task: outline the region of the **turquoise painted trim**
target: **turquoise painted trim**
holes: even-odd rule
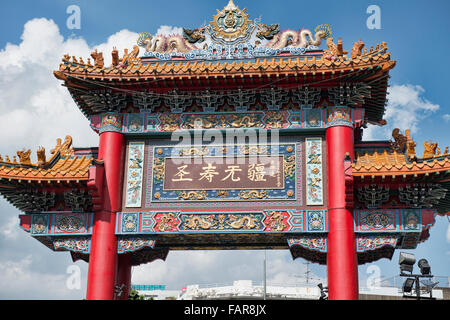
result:
[[[64,237],[67,236],[88,236],[92,235],[94,213],[53,213],[51,214],[30,214],[31,218],[30,234],[35,237],[46,236]]]
[[[290,234],[303,233],[307,234],[328,233],[328,211],[323,209],[315,210],[260,210],[226,211],[210,211],[192,212],[170,211],[130,212],[119,212],[116,216],[116,235],[121,236],[152,235],[183,234],[228,234],[249,233],[262,234],[283,233]]]
[[[423,228],[422,223],[422,209],[354,209],[354,222],[355,232],[360,233],[376,233],[374,232],[383,233],[411,233],[422,232]]]
[[[203,125],[196,130],[219,130],[223,131],[244,129],[265,130],[277,129],[281,132],[315,132],[336,125],[345,125],[354,127],[362,125],[364,120],[364,109],[354,109],[344,106],[322,109],[303,108],[297,111],[286,110],[270,111],[251,111],[183,113],[156,113],[144,112],[133,114],[104,113],[90,116],[91,128],[98,132],[110,131],[119,132],[129,135],[170,134],[175,131],[193,132],[195,124],[194,119]],[[343,112],[342,118],[338,110]],[[331,111],[335,112],[331,117]]]

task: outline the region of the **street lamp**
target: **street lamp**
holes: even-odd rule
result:
[[[414,264],[416,260],[414,255],[412,254],[401,252],[399,258],[400,272],[400,276],[404,277],[408,277],[403,284],[402,289],[403,293],[403,297],[408,298],[415,297],[411,295],[407,295],[404,293],[411,293],[415,285],[416,297],[418,300],[423,299],[434,299],[432,296],[432,285],[427,285],[427,289],[431,287],[431,289],[426,292],[430,293],[430,297],[421,297],[420,292],[420,278],[432,278],[431,271],[431,267],[426,259],[420,259],[418,262],[418,266],[422,274],[413,274],[413,270]],[[409,271],[409,274],[404,273]]]
[[[429,275],[431,273],[431,269],[429,264],[427,260],[425,259],[421,259],[418,261],[418,265],[423,276],[424,275]]]
[[[321,294],[320,298],[318,299],[321,300],[328,300],[328,298],[326,294],[327,291],[328,293],[328,287],[323,287],[322,283],[319,283],[318,286],[320,290]]]
[[[415,256],[412,254],[401,252],[399,256],[399,262],[401,274],[404,274],[404,271],[409,271],[407,272],[412,273],[414,264],[415,262]]]
[[[405,293],[409,293],[411,292],[413,287],[415,283],[415,278],[407,278],[404,283],[403,286],[403,292]]]

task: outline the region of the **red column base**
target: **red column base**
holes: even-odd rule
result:
[[[90,255],[86,298],[89,300],[114,300],[115,291],[116,273],[118,256],[117,251],[117,239],[115,234],[116,214],[120,209],[121,205],[121,197],[123,181],[123,173],[125,146],[125,142],[123,134],[115,132],[105,132],[100,134],[99,153],[98,158],[104,162],[104,176],[95,177],[95,179],[104,179],[103,184],[103,198],[100,204],[101,210],[95,212],[94,219],[93,233],[91,240],[91,251]]]
[[[128,300],[131,289],[131,279],[132,273],[131,258],[130,254],[121,254],[118,258],[118,262],[116,282],[116,286],[119,293],[116,293],[116,300]]]

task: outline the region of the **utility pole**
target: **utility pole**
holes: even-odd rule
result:
[[[267,259],[266,250],[264,250],[264,263],[263,267],[264,273],[264,278],[263,283],[264,287],[263,296],[263,300],[266,300],[266,261]]]
[[[309,269],[310,262],[308,260],[306,263],[302,263],[306,265],[306,273],[305,271],[306,277],[306,282],[307,286],[309,284],[309,280],[310,276],[309,276],[311,272]]]

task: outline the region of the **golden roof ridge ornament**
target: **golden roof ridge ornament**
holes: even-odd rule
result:
[[[241,10],[234,2],[234,0],[229,0],[227,4],[222,10],[216,9],[217,12],[209,23],[198,28],[191,29],[183,28],[182,35],[167,35],[161,34],[153,35],[147,32],[140,32],[136,45],[146,49],[142,59],[150,58],[160,60],[170,60],[175,57],[179,58],[183,57],[187,60],[211,60],[253,58],[275,56],[286,53],[297,55],[303,54],[307,51],[318,51],[322,41],[330,38],[332,33],[331,28],[328,24],[321,24],[312,31],[304,28],[298,31],[288,29],[280,33],[280,24],[265,25],[260,18],[251,19],[246,8]],[[97,61],[96,65],[102,65],[102,57],[99,53],[95,55]],[[115,62],[117,63],[117,56]]]
[[[406,139],[406,151],[408,159],[409,160],[413,160],[417,158],[415,148],[417,144],[416,143],[412,138],[410,135],[410,130],[405,130]]]
[[[24,166],[27,167],[43,167],[52,161],[58,154],[62,157],[70,157],[74,155],[74,150],[72,146],[72,137],[68,135],[65,138],[64,142],[59,138],[57,139],[57,143],[55,147],[49,152],[52,154],[51,158],[47,161],[44,147],[39,147],[36,152],[37,156],[37,163],[31,163],[31,150],[25,148],[16,152],[17,156],[14,155],[12,162],[7,154],[4,159],[0,156],[0,164],[6,164],[11,165],[11,164]],[[17,158],[18,157],[20,162],[17,162]]]
[[[61,143],[61,139],[59,137],[57,140],[57,144],[54,149],[53,149],[49,152],[54,155],[55,155],[59,153],[62,157],[68,157],[73,156],[74,152],[74,150],[72,146],[72,137],[69,135],[67,135],[63,143]]]
[[[225,8],[224,9],[225,11],[229,11],[238,10],[239,8],[234,4],[233,0],[229,0],[229,2]]]
[[[228,4],[221,11],[217,9],[217,13],[209,24],[210,28],[207,28],[213,40],[220,41],[232,42],[241,38],[246,38],[246,36],[253,32],[256,26],[253,21],[250,20],[245,8],[242,10],[234,4],[233,0],[230,0]]]

